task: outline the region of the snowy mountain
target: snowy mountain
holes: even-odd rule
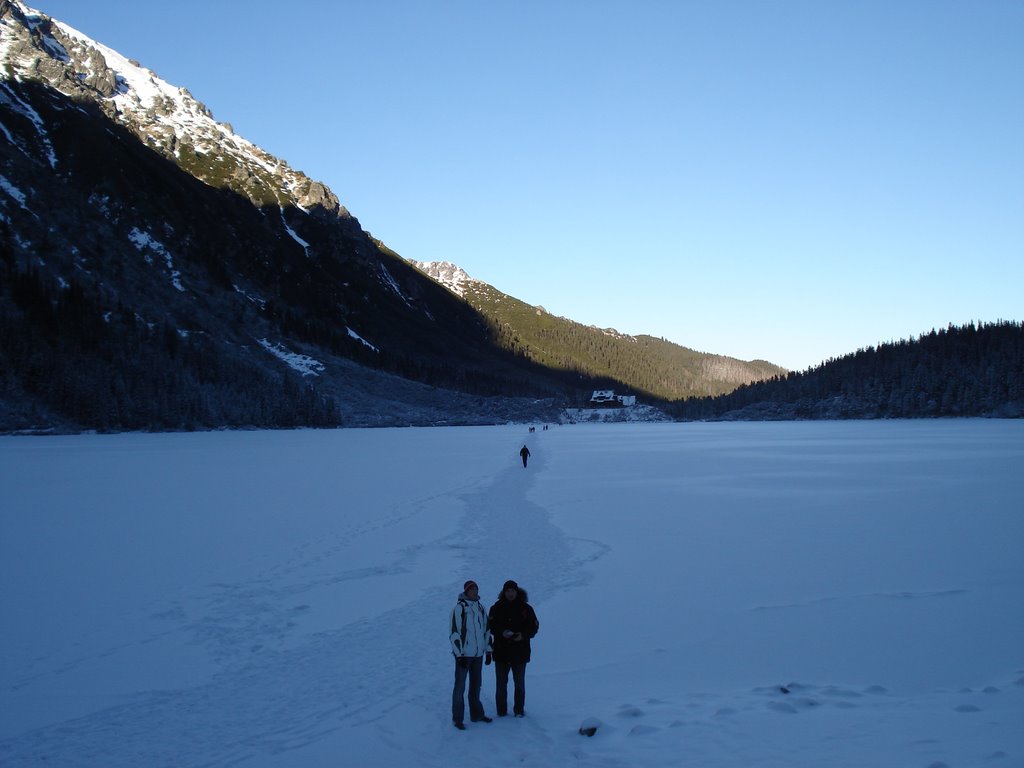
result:
[[[343,217],[350,216],[331,191],[236,134],[229,124],[215,121],[211,111],[184,89],[167,83],[150,70],[72,28],[16,1],[0,3],[4,18],[0,57],[11,79],[42,82],[73,100],[95,102],[112,121],[129,129],[140,141],[213,186],[224,186],[245,195],[256,205],[275,203],[282,208],[293,207],[306,212],[315,207]],[[42,142],[47,143],[46,126],[41,120],[34,120]],[[15,103],[15,109],[31,110],[30,105]],[[57,168],[57,157],[49,154],[51,167]]]
[[[554,419],[566,408],[585,404],[594,388],[628,391],[658,405],[692,397],[717,397],[784,372],[767,361],[742,361],[681,347],[661,339],[584,326],[503,293],[451,264],[409,262],[364,231],[331,190],[242,138],[189,94],[139,64],[17,0],[0,0],[0,392],[0,429],[181,429],[248,426],[457,424]],[[1020,341],[995,357],[984,333],[970,334],[958,362],[940,354],[928,388],[910,359],[915,349],[897,344],[877,367],[831,362],[814,374],[816,405],[808,406],[805,379],[745,392],[740,418],[1019,413],[1019,391]],[[779,410],[782,386],[794,389],[798,404]],[[717,415],[721,404],[698,404],[700,418]],[[746,401],[761,391],[767,406]],[[902,379],[892,379],[893,369],[910,370]],[[851,405],[848,391],[864,392]]]
[[[410,263],[461,298],[467,298],[467,290],[473,283],[483,286],[487,284],[473,278],[460,267],[449,262],[421,262],[410,259]]]
[[[495,345],[480,315],[366,233],[330,190],[236,135],[201,103],[145,68],[20,2],[0,0],[0,354],[5,362],[0,380],[0,428],[182,428],[243,425],[486,423],[526,417],[553,407],[553,398],[587,386],[523,361]]]
[[[16,0],[0,0],[0,346],[5,365],[0,382],[0,429],[50,428],[155,429],[258,425],[490,423],[512,419],[552,418],[561,406],[582,404],[596,387],[659,393],[630,378],[630,369],[596,368],[576,350],[561,350],[558,359],[536,353],[531,325],[494,312],[479,296],[503,294],[482,284],[460,298],[458,285],[478,286],[452,266],[443,279],[456,289],[454,295],[365,232],[329,189],[239,136],[188,93],[134,61]],[[500,299],[509,308],[529,306],[509,297]],[[669,371],[668,378],[684,379],[687,372]]]

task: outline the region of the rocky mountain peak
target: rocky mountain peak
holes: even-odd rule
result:
[[[96,103],[108,117],[130,130],[143,142],[207,185],[229,189],[246,197],[258,206],[292,207],[350,218],[350,214],[326,185],[314,181],[238,135],[229,124],[215,121],[211,111],[186,89],[173,86],[148,69],[61,22],[51,18],[17,0],[0,0],[0,68],[15,79],[41,82],[67,96]]]
[[[410,260],[411,264],[421,271],[459,296],[465,298],[467,288],[470,283],[483,283],[473,278],[460,267],[452,263],[444,261],[436,262],[422,262]]]

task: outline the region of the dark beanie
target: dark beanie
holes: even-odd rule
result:
[[[519,591],[519,587],[517,583],[513,580],[509,580],[504,583],[503,590],[513,589]]]
[[[464,592],[468,591],[472,587],[477,587],[476,581],[469,580],[464,583]]]

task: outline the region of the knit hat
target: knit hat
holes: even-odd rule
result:
[[[517,583],[513,580],[509,580],[505,582],[503,587],[503,591],[510,589],[514,590],[519,591],[519,587]]]
[[[475,581],[469,580],[464,583],[464,587],[463,591],[468,592],[470,588],[479,588]]]

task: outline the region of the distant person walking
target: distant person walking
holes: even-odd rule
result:
[[[539,622],[533,609],[528,603],[527,593],[513,579],[505,582],[501,594],[488,613],[489,626],[493,637],[493,655],[496,677],[495,693],[497,715],[502,718],[508,714],[507,692],[508,676],[511,671],[514,685],[513,712],[516,717],[525,717],[525,676],[526,666],[531,657],[531,640],[539,631]]]
[[[487,616],[479,600],[478,586],[473,580],[465,581],[464,588],[451,612],[450,621],[450,639],[455,660],[455,674],[452,701],[452,717],[455,728],[465,730],[464,719],[466,678],[470,678],[468,695],[471,721],[489,723],[493,720],[486,716],[480,697],[483,659],[486,655],[486,663],[491,664],[492,648]]]
[[[529,450],[525,444],[520,451],[520,456],[521,456],[524,468],[528,467],[527,466],[528,459],[531,455]]]

